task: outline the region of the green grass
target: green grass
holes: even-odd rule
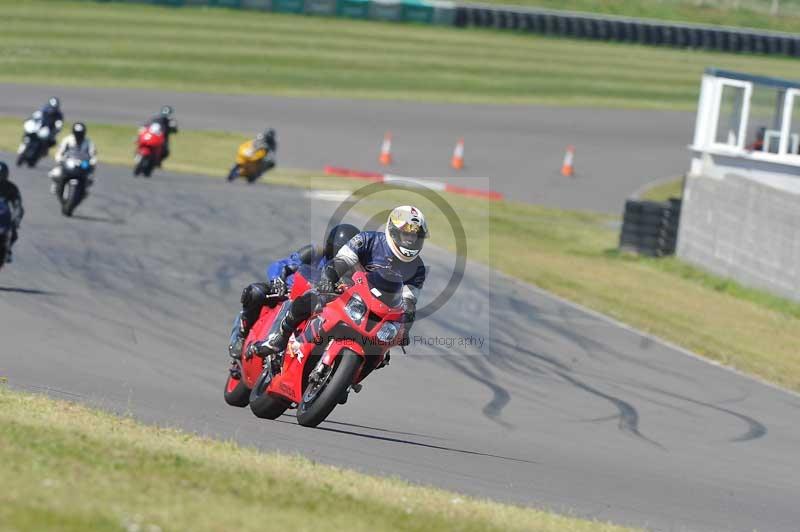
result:
[[[400,99],[456,102],[519,103],[693,110],[696,106],[701,72],[709,65],[759,74],[786,76],[797,70],[795,59],[710,53],[610,43],[579,41],[505,32],[358,21],[220,9],[172,8],[87,2],[44,2],[40,0],[0,0],[4,28],[0,34],[0,81],[100,87],[150,88],[231,93],[264,93],[295,96]]]
[[[619,532],[630,530],[606,524],[558,516],[551,513],[475,499],[437,489],[420,487],[396,479],[381,479],[318,464],[299,457],[257,451],[172,430],[144,426],[136,422],[63,401],[8,390],[0,384],[0,485],[0,530],[118,531],[123,530],[157,531],[342,530],[378,532],[389,531],[466,531]]]
[[[601,14],[660,19],[707,24],[761,28],[775,31],[800,32],[800,0],[782,0],[777,17],[771,14],[771,0],[537,0],[484,0],[484,3],[520,5],[553,9],[590,12]]]
[[[563,211],[510,201],[494,202],[444,195],[458,214],[468,236],[469,258],[493,266],[499,270],[673,342],[708,358],[800,392],[800,357],[796,356],[800,339],[800,305],[758,290],[748,289],[733,281],[705,273],[676,259],[651,259],[616,253],[618,233],[612,227],[617,218],[608,215]],[[224,176],[242,136],[219,132],[186,130],[175,137],[172,158],[165,164],[167,169]],[[412,199],[429,217],[434,243],[451,250],[455,248],[454,237],[444,216],[430,203],[408,193],[387,190],[358,204],[361,211],[370,215]],[[89,132],[98,145],[101,161],[131,165],[134,127],[88,124]],[[315,175],[303,170],[281,169],[267,177],[267,183],[323,189],[357,189],[361,182]],[[19,119],[0,118],[0,150],[13,150],[20,131]],[[510,248],[514,253],[497,253]]]
[[[659,182],[645,188],[645,190],[640,194],[641,199],[653,201],[665,201],[671,198],[681,198],[683,191],[683,177],[677,177],[667,181]]]

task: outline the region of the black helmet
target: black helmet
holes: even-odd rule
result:
[[[59,98],[55,97],[50,97],[48,100],[48,106],[55,109],[59,109],[60,105],[60,101]]]
[[[3,182],[8,180],[9,173],[9,169],[7,164],[5,162],[1,161],[0,162],[0,182]]]
[[[170,117],[174,114],[174,109],[170,106],[166,105],[161,107],[160,113],[161,115],[166,117]]]
[[[84,123],[80,122],[75,122],[72,128],[72,133],[77,143],[80,144],[83,142],[86,136],[86,127]]]
[[[338,252],[340,248],[351,240],[355,236],[360,233],[360,230],[351,224],[340,224],[333,227],[328,234],[325,242],[324,255],[330,261]]]
[[[270,149],[274,151],[276,144],[276,131],[272,128],[268,128],[263,134],[265,143]]]

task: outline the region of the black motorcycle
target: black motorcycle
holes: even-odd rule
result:
[[[59,177],[53,177],[56,186],[55,193],[61,205],[62,215],[71,217],[75,209],[87,195],[87,189],[91,184],[91,174],[93,170],[91,163],[91,158],[87,152],[75,151],[66,152],[60,165],[61,171]]]

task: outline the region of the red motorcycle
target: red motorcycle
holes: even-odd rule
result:
[[[150,177],[154,168],[160,165],[163,154],[166,138],[160,124],[154,123],[146,127],[141,127],[138,134],[134,168],[133,175],[137,176],[141,174],[146,177]]]
[[[394,271],[381,270],[369,272],[358,272],[353,275],[352,283],[339,294],[328,294],[329,303],[302,323],[292,335],[284,354],[264,357],[247,355],[249,346],[265,339],[275,330],[288,310],[289,301],[265,307],[244,343],[241,360],[234,363],[228,376],[224,396],[229,405],[243,407],[248,405],[257,417],[274,420],[290,408],[297,408],[296,420],[300,425],[314,427],[323,421],[337,405],[345,403],[350,390],[359,393],[362,382],[370,372],[388,363],[390,347],[401,345],[403,336],[402,279]],[[295,299],[311,288],[311,282],[319,277],[319,270],[304,265],[295,275],[289,299]],[[272,367],[281,369],[276,375]]]

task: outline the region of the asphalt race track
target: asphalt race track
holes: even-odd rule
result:
[[[486,185],[517,200],[566,208],[621,213],[625,197],[647,182],[683,174],[688,168],[694,113],[526,106],[448,105],[433,103],[308,99],[261,96],[163,92],[143,90],[47,87],[28,85],[0,84],[0,115],[26,116],[41,105],[53,94],[59,94],[68,121],[77,119],[135,125],[156,113],[164,103],[173,105],[183,128],[240,131],[252,135],[270,125],[279,131],[279,164],[296,168],[320,169],[329,164],[364,170],[383,170],[376,162],[385,130],[393,133],[394,164],[388,171],[408,177],[444,177],[458,185],[457,172],[448,167],[457,138],[466,137],[466,167],[460,175],[487,178]],[[575,178],[565,179],[559,173],[567,144],[576,145]]]
[[[49,192],[44,168],[12,172],[26,199],[27,213],[14,263],[0,271],[0,373],[15,388],[39,391],[134,415],[141,420],[182,428],[271,450],[298,452],[316,460],[507,501],[665,531],[796,531],[800,517],[800,427],[800,398],[698,360],[471,263],[455,297],[437,313],[416,325],[414,337],[455,339],[487,334],[483,349],[432,347],[415,340],[407,357],[394,353],[391,366],[368,377],[363,390],[316,430],[299,427],[290,414],[274,422],[258,420],[248,410],[225,406],[221,395],[227,367],[226,340],[242,286],[261,277],[266,262],[307,241],[335,203],[309,200],[300,189],[225,184],[220,180],[158,173],[152,180],[134,180],[127,169],[100,166],[98,183],[73,220],[63,218]],[[445,285],[454,257],[431,246],[424,253],[431,270],[423,304]]]

